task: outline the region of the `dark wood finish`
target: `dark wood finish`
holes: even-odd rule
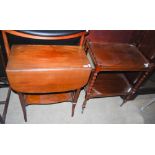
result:
[[[101,72],[103,73],[98,74],[98,76],[93,86],[92,91],[90,95],[90,98],[98,97],[111,96],[126,95],[130,89],[131,87],[131,85],[130,85],[128,80],[126,78],[124,74],[120,73],[105,73]]]
[[[145,81],[153,71],[155,68],[155,66],[151,66],[148,70],[149,71],[145,71],[139,78],[136,83],[132,88],[127,96],[125,97],[123,102],[121,106],[129,100],[133,99],[135,97],[136,93],[140,87]]]
[[[107,42],[111,43],[109,42],[115,43],[113,42],[120,43],[126,43],[133,42],[133,36],[135,33],[135,31],[133,30],[91,30],[90,29],[88,38],[93,42]],[[136,34],[136,36],[134,38],[138,36]]]
[[[103,43],[101,42],[116,43],[127,43],[131,44],[136,45],[137,48],[141,43],[146,33],[146,30],[90,30],[89,33],[88,37],[92,42],[96,42]],[[126,72],[125,74],[132,84],[136,83],[138,76],[140,76],[138,72]],[[146,56],[145,53],[144,55]],[[141,52],[141,49],[140,50]]]
[[[82,113],[86,106],[87,100],[88,100],[95,97],[116,96],[122,96],[124,100],[123,99],[123,104],[129,100],[130,100],[141,83],[140,81],[133,86],[130,83],[123,72],[126,71],[143,71],[148,72],[149,68],[151,68],[151,64],[149,62],[144,56],[137,48],[136,46],[130,44],[122,43],[111,43],[95,42],[91,42],[89,39],[86,44],[85,50],[87,50],[86,53],[88,52],[94,64],[94,70],[92,73],[92,75],[87,87],[86,92],[85,100],[82,107]],[[143,81],[141,77],[139,79]]]
[[[145,34],[142,41],[141,42],[139,48],[141,52],[145,55],[150,62],[151,63],[154,65],[155,63],[155,31],[153,30],[147,30],[149,31],[145,31]],[[152,82],[151,86],[148,86],[147,83],[151,82],[151,77],[155,71],[155,69],[151,69],[146,77],[145,75],[146,73],[143,75],[143,73],[138,73],[140,74],[135,77],[136,80],[140,78],[139,77],[145,76],[143,83],[142,81],[142,85],[139,87],[137,92],[135,93],[138,94],[142,94],[155,93],[155,82]]]
[[[26,103],[24,94],[20,93],[18,93],[20,102],[21,104],[22,109],[25,122],[27,122],[27,116],[26,107]]]
[[[74,96],[72,106],[72,118],[74,115],[75,109],[78,98],[81,90],[80,89],[76,90],[76,92],[74,94]]]
[[[145,34],[142,41],[141,42],[139,46],[139,50],[143,53],[144,56],[145,54],[145,58],[146,56],[149,61],[150,59],[150,62],[155,63],[155,31],[153,30],[147,30],[149,31],[145,31]]]
[[[144,33],[143,38],[139,41],[139,45],[138,48],[149,61],[150,63],[155,64],[155,31],[153,30],[146,30],[148,31],[144,31]],[[151,69],[148,74],[147,76],[144,75],[148,73],[141,72],[135,73],[128,73],[127,76],[130,81],[135,85],[137,82],[138,84],[139,79],[143,76],[145,76],[146,77],[142,79],[145,81],[141,82],[141,86],[139,87],[138,88],[135,94],[135,96],[139,94],[146,94],[155,93],[155,81],[153,85],[153,81],[150,87],[148,84],[151,78],[152,74],[155,71]]]
[[[96,31],[90,31],[89,30],[90,34],[88,37],[91,41],[101,43],[105,42],[112,43],[131,43],[137,47],[139,51],[143,53],[143,54],[149,61],[149,63],[154,63],[155,59],[155,43],[154,45],[155,37],[155,31],[131,31],[119,31],[121,30],[109,31],[100,30]],[[133,99],[134,98],[136,94],[153,93],[155,92],[155,86],[153,89],[153,86],[149,87],[145,86],[147,82],[148,79],[153,71],[150,66],[146,72],[145,71],[135,72],[124,72],[124,76],[126,76],[130,83],[132,87],[129,94],[126,96],[122,96],[125,103],[125,98],[129,99]],[[86,98],[89,98],[88,95],[86,95]]]
[[[88,48],[91,50],[89,52],[92,58],[93,57],[94,64],[99,68],[100,72],[101,70],[108,71],[136,71],[147,70],[149,63],[149,62],[135,46],[130,44],[120,43],[99,43],[89,42]]]
[[[19,97],[21,104],[24,116],[25,121],[27,121],[26,106],[32,104],[47,104],[56,102],[69,101],[73,101],[72,108],[72,116],[74,115],[74,111],[81,88],[87,83],[91,69],[89,63],[85,54],[82,47],[84,39],[86,32],[81,32],[76,34],[64,36],[55,37],[51,37],[37,36],[14,31],[5,30],[7,31],[2,31],[5,47],[7,52],[8,60],[7,69],[6,69],[8,77],[11,87],[19,93]],[[7,39],[7,33],[17,36],[34,39],[49,40],[59,40],[80,37],[79,46],[57,46],[51,45],[53,46],[47,45],[23,45],[13,46],[11,50]],[[66,91],[70,91],[67,94]]]

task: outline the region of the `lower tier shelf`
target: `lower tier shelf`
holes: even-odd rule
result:
[[[91,93],[91,98],[96,97],[100,97],[113,96],[117,96],[126,95],[131,88],[131,84],[130,86],[129,82],[123,73],[101,73],[103,72],[99,73],[96,80]]]
[[[62,102],[68,101],[72,101],[72,93],[70,92],[65,93],[48,94],[34,95],[25,95],[25,99],[27,104],[29,105],[34,104],[52,104]]]

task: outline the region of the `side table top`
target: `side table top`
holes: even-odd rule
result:
[[[122,43],[105,43],[89,42],[88,45],[90,54],[96,66],[100,67],[102,71],[141,71],[146,70],[149,66],[149,62],[142,54],[137,48],[136,46],[130,44]]]

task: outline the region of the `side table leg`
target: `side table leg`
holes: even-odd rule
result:
[[[25,122],[27,122],[27,118],[26,105],[24,99],[24,95],[20,93],[19,94],[18,93],[19,97],[22,109],[24,117]]]
[[[84,108],[85,110],[87,102],[89,99],[89,97],[85,97],[85,99],[82,106],[82,113],[81,111],[82,115],[84,112]]]
[[[140,78],[136,81],[138,82],[134,85],[136,86],[133,86],[133,87],[129,93],[126,97],[121,105],[121,106],[125,104],[123,103],[125,103],[129,100],[131,100],[134,95],[135,95],[137,91],[143,83],[147,78],[153,71],[155,67],[153,67],[155,66],[151,67],[149,71],[143,72],[145,73],[141,75],[143,76],[139,77]]]
[[[72,106],[72,115],[71,115],[73,118],[74,114],[74,113],[77,102],[81,89],[77,89],[79,90],[76,90],[73,101]]]
[[[93,69],[91,76],[91,77],[88,83],[88,87],[86,91],[85,99],[82,106],[82,115],[84,113],[84,109],[86,108],[87,101],[89,100],[92,90],[94,84],[98,74],[98,71],[94,70]]]

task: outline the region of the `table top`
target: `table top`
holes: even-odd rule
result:
[[[146,70],[149,66],[149,62],[135,46],[130,44],[124,43],[104,43],[90,42],[89,41],[88,46],[91,49],[89,50],[88,50],[96,66],[100,68],[100,70],[105,71],[141,71]]]
[[[8,63],[7,68],[7,70],[22,70],[43,69],[41,70],[48,69],[53,69],[61,68],[59,69],[68,68],[90,68],[89,63],[89,62],[86,57],[85,53],[82,48],[83,47],[77,46],[65,46],[47,45],[16,45],[12,46],[11,52]]]
[[[7,66],[6,71],[11,88],[17,92],[28,93],[41,93],[62,92],[69,91],[79,89],[84,86],[87,82],[91,71],[91,67],[88,60],[82,47],[78,46],[67,46],[45,45],[13,45],[11,51],[11,53],[9,57]]]

